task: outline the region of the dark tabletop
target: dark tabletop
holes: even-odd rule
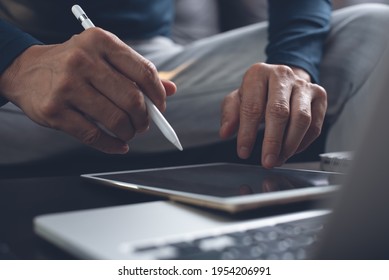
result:
[[[0,260],[2,252],[4,258],[29,259],[67,259],[71,257],[56,249],[36,236],[33,231],[33,218],[42,214],[103,207],[136,203],[155,200],[159,198],[151,196],[107,187],[85,181],[78,176],[72,176],[68,177],[31,178],[17,179],[10,179],[0,180]]]

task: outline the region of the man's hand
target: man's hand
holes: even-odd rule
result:
[[[107,153],[126,153],[128,149],[127,141],[134,137],[135,133],[147,130],[149,121],[143,95],[147,95],[162,112],[166,108],[165,97],[174,93],[177,89],[172,82],[160,80],[153,64],[138,54],[112,34],[98,28],[92,28],[78,35],[72,37],[69,41],[58,45],[32,46],[22,53],[0,77],[0,92],[4,97],[21,108],[30,118],[41,125],[63,131],[71,135],[88,145]],[[103,130],[102,125],[109,133]]]
[[[262,148],[262,157],[261,162],[264,167],[269,168],[282,165],[288,158],[308,147],[320,134],[327,106],[327,98],[326,91],[321,87],[310,82],[310,77],[304,70],[281,65],[273,65],[260,63],[254,65],[246,72],[241,87],[226,96],[222,105],[220,136],[226,138],[231,136],[238,130],[237,143],[237,152],[240,158],[246,159],[250,156],[256,139],[258,129],[261,122],[265,121],[265,130]]]

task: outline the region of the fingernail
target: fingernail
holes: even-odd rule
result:
[[[277,156],[273,154],[270,154],[265,157],[265,163],[264,161],[265,166],[269,167],[273,167],[277,164],[278,160]]]
[[[250,156],[250,152],[248,148],[248,147],[245,146],[241,146],[239,150],[239,156],[244,159],[246,159]]]

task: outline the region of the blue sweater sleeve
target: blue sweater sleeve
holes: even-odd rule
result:
[[[4,21],[0,20],[0,76],[13,61],[17,57],[26,49],[31,46],[37,44],[42,44],[39,41],[27,34],[9,24]],[[0,106],[5,104],[8,101],[0,96]]]
[[[321,60],[323,49],[323,44],[330,27],[331,7],[331,0],[268,0],[269,10],[269,31],[268,36],[269,42],[266,49],[267,59],[267,63],[274,64],[282,64],[301,68],[308,72],[314,82],[319,82],[319,65]]]

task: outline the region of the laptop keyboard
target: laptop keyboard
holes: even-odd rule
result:
[[[152,256],[157,259],[268,259],[272,260],[283,259],[305,259],[309,257],[310,251],[317,241],[318,236],[323,229],[326,215],[322,216],[285,223],[281,223],[273,226],[262,227],[248,230],[210,236],[196,239],[189,241],[166,244],[161,246],[152,246],[137,248],[136,252],[141,255]]]

